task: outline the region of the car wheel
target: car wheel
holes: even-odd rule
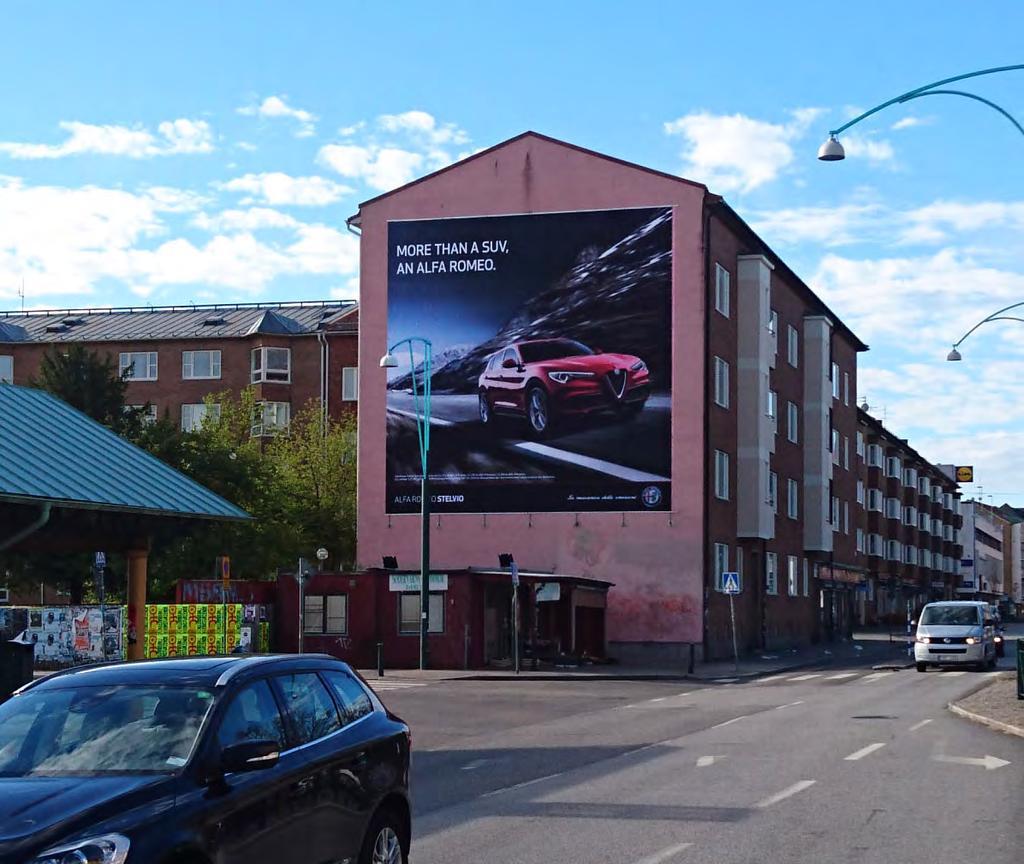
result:
[[[927,672],[927,664],[919,662],[916,665],[916,670],[921,673]]]
[[[493,418],[491,409],[486,394],[482,392],[479,395],[479,416],[481,424],[486,426],[492,423]]]
[[[359,859],[359,864],[408,864],[408,850],[402,840],[406,830],[399,819],[391,810],[382,810],[375,815],[365,838]]]
[[[543,437],[548,434],[551,426],[550,404],[547,394],[541,386],[535,385],[527,390],[526,405],[527,420],[531,431],[536,437]]]

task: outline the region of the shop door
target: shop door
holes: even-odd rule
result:
[[[510,662],[512,657],[512,589],[510,585],[486,584],[484,592],[484,665]]]
[[[576,644],[575,648],[578,655],[586,655],[592,657],[604,657],[604,616],[605,612],[604,608],[576,607],[575,612],[576,620],[575,624]]]

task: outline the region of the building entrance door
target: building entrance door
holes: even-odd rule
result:
[[[486,584],[484,592],[484,665],[506,665],[512,661],[512,585]]]

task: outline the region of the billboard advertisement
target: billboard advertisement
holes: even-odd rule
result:
[[[398,366],[387,370],[387,512],[419,512],[421,469],[417,416],[422,416],[425,351],[420,338],[432,342],[430,452],[431,509],[437,512],[477,513],[666,510],[671,506],[671,323],[672,208],[643,208],[389,222],[388,229],[388,345],[412,339],[395,350]]]

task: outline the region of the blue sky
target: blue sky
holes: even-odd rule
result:
[[[354,297],[359,248],[343,224],[360,200],[529,128],[706,183],[729,200],[873,348],[862,358],[861,393],[931,460],[975,465],[986,494],[1023,503],[1024,329],[1017,321],[991,324],[967,340],[959,367],[942,361],[950,343],[987,312],[1024,298],[1024,137],[995,112],[965,99],[937,96],[890,108],[845,135],[850,158],[839,164],[818,163],[814,154],[825,133],[862,109],[929,81],[975,69],[1023,62],[1024,9],[1019,2],[703,3],[586,2],[449,3],[247,3],[6,3],[0,37],[0,307],[17,308],[23,279],[27,308]],[[962,84],[1024,117],[1024,71]]]

